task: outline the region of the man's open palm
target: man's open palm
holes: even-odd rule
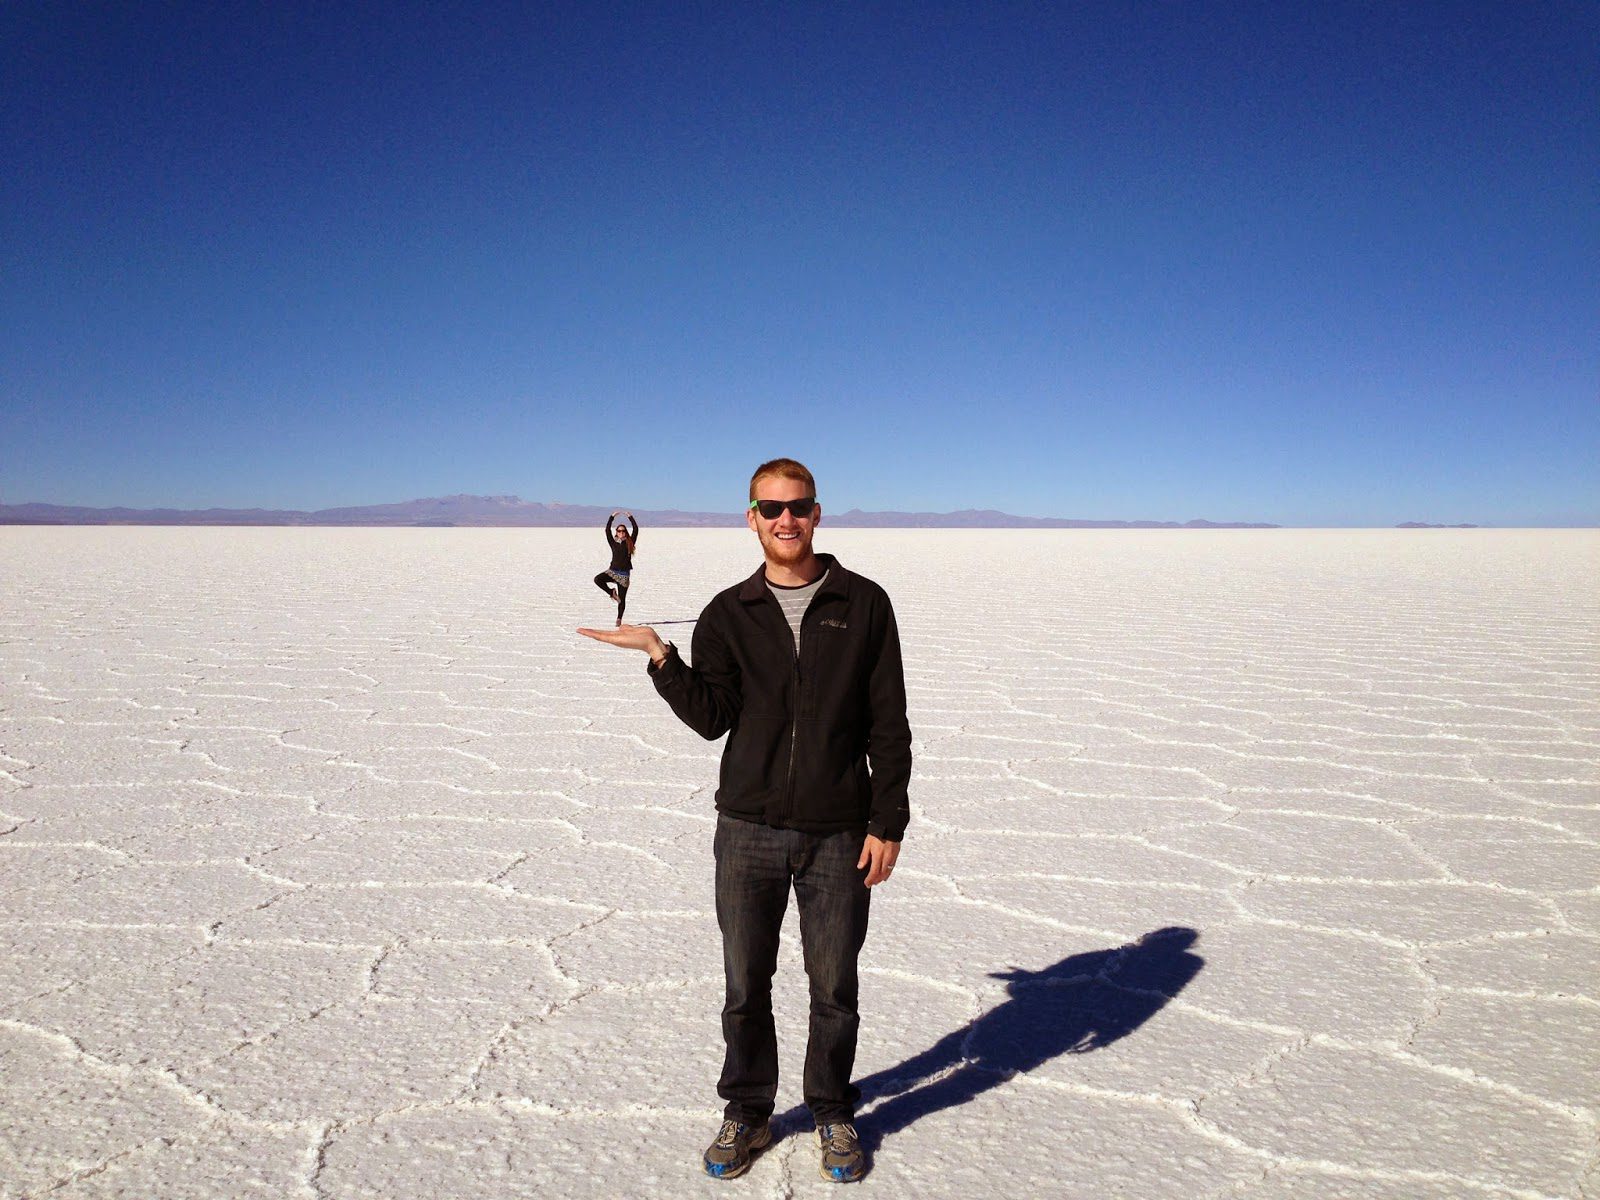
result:
[[[625,624],[614,628],[579,628],[577,632],[587,637],[627,649],[633,649],[649,652],[660,647],[661,643],[654,629],[649,626]]]

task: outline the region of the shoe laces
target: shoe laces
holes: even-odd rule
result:
[[[820,1127],[819,1133],[828,1150],[841,1154],[848,1154],[854,1151],[859,1143],[859,1136],[851,1123],[845,1122],[826,1124]]]
[[[733,1120],[725,1120],[720,1128],[715,1141],[716,1146],[730,1147],[734,1145],[740,1133],[746,1126]]]

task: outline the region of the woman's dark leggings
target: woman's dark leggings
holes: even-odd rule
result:
[[[620,623],[625,609],[628,584],[619,583],[609,572],[601,572],[594,577],[594,583],[609,595],[615,591],[617,606],[617,618]]]

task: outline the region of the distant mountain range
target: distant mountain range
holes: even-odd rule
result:
[[[387,504],[334,508],[312,511],[256,509],[170,509],[96,508],[35,503],[0,505],[0,524],[105,525],[445,527],[599,527],[612,511],[600,506],[525,501],[516,496],[454,495]],[[828,527],[887,528],[987,528],[1170,529],[1280,528],[1272,524],[1210,521],[1089,520],[1023,517],[992,510],[962,510],[946,513],[865,512],[858,509],[837,513],[824,509]],[[668,510],[637,510],[634,515],[643,525],[657,527],[743,527],[743,514]]]

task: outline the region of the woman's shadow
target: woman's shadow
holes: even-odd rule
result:
[[[885,1099],[860,1123],[864,1148],[871,1152],[885,1139],[931,1113],[959,1106],[1014,1077],[1065,1053],[1084,1053],[1107,1046],[1137,1029],[1183,988],[1203,966],[1204,959],[1188,950],[1199,936],[1193,928],[1172,927],[1155,930],[1126,945],[1067,957],[1042,971],[1011,970],[990,975],[1007,981],[1008,999],[973,1022],[899,1064],[858,1081],[863,1106]],[[804,1108],[799,1106],[777,1118],[778,1129],[797,1129],[809,1123]]]

